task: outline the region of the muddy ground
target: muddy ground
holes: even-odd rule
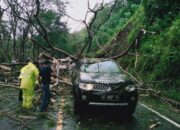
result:
[[[17,99],[19,90],[15,88],[7,87],[0,87],[0,130],[21,130],[19,129],[26,130],[149,130],[154,124],[158,124],[152,129],[163,130],[178,130],[178,128],[169,123],[155,114],[154,114],[140,105],[138,103],[136,111],[133,117],[128,119],[123,118],[117,109],[107,108],[108,109],[102,108],[98,108],[92,107],[88,110],[86,114],[80,117],[79,115],[75,115],[73,111],[73,97],[72,92],[70,86],[62,86],[54,88],[57,90],[52,92],[53,93],[51,104],[50,104],[48,113],[38,113],[38,106],[34,107],[31,111],[24,111],[21,107],[21,103]],[[168,106],[164,105],[162,107],[162,103],[156,102],[150,106],[160,109],[161,113],[167,113],[170,118],[180,123],[180,112]],[[40,94],[37,92],[36,97]],[[145,103],[147,103],[147,100],[143,101]],[[161,106],[158,107],[159,103]]]

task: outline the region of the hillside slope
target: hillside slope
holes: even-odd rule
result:
[[[126,50],[128,46],[132,43],[141,29],[146,30],[140,38],[139,38],[136,46],[133,46],[126,56],[118,59],[119,63],[126,69],[134,75],[142,80],[147,84],[155,89],[162,90],[162,94],[166,96],[180,101],[180,39],[180,6],[177,0],[144,0],[138,7],[133,15],[127,20],[125,24],[119,27],[119,33],[118,31],[113,35],[111,37],[112,40],[104,46],[105,51],[100,49],[97,53],[97,57],[109,57],[117,55],[121,53]],[[113,18],[116,19],[116,17]]]

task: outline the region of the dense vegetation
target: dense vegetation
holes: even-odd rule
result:
[[[132,30],[129,35],[129,39],[130,41],[137,31],[143,27],[147,30],[151,32],[156,32],[154,33],[146,33],[142,38],[140,42],[139,55],[137,59],[131,56],[126,56],[119,60],[123,66],[128,68],[131,72],[138,76],[145,82],[149,84],[153,87],[157,89],[164,90],[169,90],[162,94],[178,100],[180,100],[179,86],[180,84],[180,67],[179,69],[180,63],[180,39],[179,41],[180,35],[180,22],[179,5],[177,0],[175,1],[167,0],[163,1],[157,0],[152,0],[148,1],[144,1],[136,11],[139,12],[132,17],[132,21],[129,21],[134,24],[134,28]],[[135,60],[136,60],[137,64],[135,68]]]
[[[14,59],[22,61],[28,56],[32,57],[32,58],[36,59],[40,52],[50,48],[49,44],[62,49],[62,48],[69,52],[69,47],[67,43],[68,30],[65,22],[61,22],[62,17],[64,16],[66,3],[60,0],[51,0],[53,1],[45,0],[34,0],[30,1],[26,0],[20,1],[8,0],[4,0],[0,2],[0,46],[1,44],[0,51],[0,62],[9,62]],[[43,49],[32,41],[33,38],[35,41],[46,49]],[[54,55],[60,54],[53,51],[50,52]]]
[[[137,9],[139,5],[138,3],[140,2],[133,2],[129,0],[128,3],[124,3],[124,1],[119,0],[114,10],[113,11],[112,15],[104,25],[99,29],[98,33],[94,38],[93,43],[95,47],[97,44],[97,42],[102,45],[107,44],[109,44],[111,41],[117,34],[126,24],[128,20],[132,17],[135,12],[136,8]],[[106,11],[108,11],[108,7],[107,9],[102,11],[99,15],[99,18],[96,19],[96,23],[95,24],[99,22],[99,20],[103,19],[103,16],[107,14]]]
[[[138,22],[135,28],[138,28],[144,26],[147,31],[155,32],[154,34],[148,33],[142,37],[140,44],[140,48],[139,52],[140,54],[137,60],[137,68],[134,67],[135,57],[127,57],[127,56],[122,59],[122,64],[128,68],[133,73],[137,72],[136,76],[137,75],[146,82],[157,89],[164,90],[169,90],[162,94],[180,100],[179,91],[180,79],[180,67],[179,69],[180,63],[180,57],[179,59],[180,54],[179,49],[180,51],[180,40],[179,42],[180,34],[179,28],[180,26],[180,21],[179,6],[178,1],[173,1],[167,0],[163,1],[157,0],[152,0],[148,1],[144,1],[141,7],[144,10],[137,19],[142,17],[144,15],[143,23]],[[130,35],[133,35],[134,31],[131,31]],[[141,26],[138,24],[142,24]]]

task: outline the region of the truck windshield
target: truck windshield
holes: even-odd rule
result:
[[[105,61],[103,62],[96,63],[90,64],[84,64],[81,66],[81,70],[82,72],[93,73],[120,73],[120,70],[118,66],[115,62],[111,61]]]

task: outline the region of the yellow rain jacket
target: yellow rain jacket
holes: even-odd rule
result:
[[[20,88],[22,89],[23,88],[27,89],[30,88],[34,87],[35,85],[36,80],[39,74],[39,72],[37,68],[33,63],[29,62],[26,66],[21,69],[21,72],[19,77],[21,80]]]
[[[35,65],[33,63],[29,62],[28,64],[21,69],[21,72],[19,78],[21,79],[20,88],[22,89],[23,93],[23,108],[28,109],[30,109],[32,106],[32,102],[34,95],[34,88],[36,80],[39,74],[39,72]]]

